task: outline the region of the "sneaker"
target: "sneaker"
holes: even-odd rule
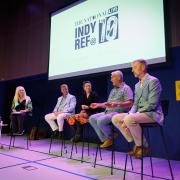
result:
[[[100,145],[100,148],[106,148],[112,145],[113,143],[112,139],[107,139],[107,141],[106,139],[102,145]]]

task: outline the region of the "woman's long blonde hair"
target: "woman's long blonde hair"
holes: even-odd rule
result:
[[[19,102],[17,101],[20,100],[19,93],[19,91],[23,89],[24,91],[24,95],[23,99],[27,100],[28,95],[27,97],[26,92],[23,86],[19,86],[17,87],[16,88],[14,98],[13,100],[15,104]]]

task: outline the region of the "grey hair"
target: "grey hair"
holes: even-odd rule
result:
[[[122,71],[118,70],[111,72],[111,75],[119,76],[122,81],[123,81],[123,75]]]
[[[136,60],[135,60],[131,63],[133,64],[137,62],[145,66],[145,70],[147,70],[148,66],[147,62],[145,61],[147,60],[142,59],[138,59]]]

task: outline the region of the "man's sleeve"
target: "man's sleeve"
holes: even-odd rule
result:
[[[133,99],[133,93],[130,87],[128,85],[124,93],[124,101],[134,100]]]
[[[53,111],[53,112],[57,112],[59,104],[59,97],[56,104],[56,105]]]
[[[76,104],[76,97],[74,96],[72,96],[70,100],[69,108],[66,110],[71,113],[72,112],[75,110]]]
[[[136,87],[137,89],[136,85],[135,87],[134,100],[133,105],[130,110],[129,113],[133,113],[137,112],[138,106],[137,107],[138,101],[137,92]]]

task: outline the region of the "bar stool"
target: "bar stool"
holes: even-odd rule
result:
[[[60,156],[62,156],[63,150],[64,147],[65,149],[65,142],[64,135],[64,131],[60,132],[58,134],[58,138],[59,144],[61,139],[61,151]],[[53,135],[53,131],[51,137],[50,141],[49,150],[49,155],[51,152],[52,142],[55,138]]]
[[[3,145],[2,147],[1,142],[2,131],[2,127],[7,126],[9,125],[7,124],[3,124],[3,122],[1,116],[0,117],[0,142],[1,148],[0,149],[3,149]]]
[[[10,134],[11,138],[10,136],[9,150],[11,147],[15,147],[15,144],[14,146],[15,142],[15,139],[17,135],[16,135],[12,133]],[[29,149],[29,146],[31,146],[31,141],[28,134],[26,136],[26,149]],[[12,142],[13,140],[13,144]]]
[[[88,122],[85,124],[81,125],[82,129],[82,148],[81,159],[81,163],[85,162],[84,161],[84,153],[85,139],[85,132],[88,132],[88,138],[89,136],[89,123]],[[74,145],[76,146],[76,154],[77,152],[77,148],[76,144],[77,146],[76,142],[72,142],[72,145],[70,158],[72,159],[72,156]],[[88,151],[88,157],[90,153],[89,144],[89,138],[87,139]]]
[[[146,127],[147,131],[148,138],[150,141],[149,134],[149,128],[159,128],[165,150],[166,155],[166,159],[168,162],[168,164],[172,180],[174,180],[174,178],[171,165],[168,153],[167,146],[165,139],[163,128],[163,126],[162,126],[155,122],[156,123],[140,123],[140,125],[142,129],[141,137],[141,141],[142,143],[143,141],[144,134],[144,130]],[[165,119],[166,118],[168,114],[169,106],[169,101],[167,100],[162,100],[161,103],[162,108]],[[141,180],[143,180],[143,149],[144,149],[143,142],[142,145],[141,147],[142,149],[141,167]],[[151,154],[150,153],[150,157],[151,169],[152,177],[156,177],[154,175],[153,169],[153,166]],[[125,168],[124,175],[124,180],[125,178],[126,170],[126,166]]]
[[[112,126],[112,141],[113,139],[112,148],[111,163],[111,175],[113,175],[113,170],[115,162],[115,153],[114,144],[115,146],[114,140],[115,136],[114,138],[114,133],[116,133],[113,123]],[[132,161],[132,157],[130,156],[126,153],[125,164],[125,169],[127,165],[128,155],[130,157],[132,172],[134,169]],[[128,151],[130,151],[130,147],[128,142],[127,144],[128,148]]]
[[[14,143],[15,145],[15,142],[16,136],[20,136],[14,133],[13,134],[12,125],[11,121],[10,123],[10,137],[9,150],[11,147],[15,147]],[[31,142],[29,133],[27,131],[26,133],[26,149],[29,149],[29,146],[31,146]]]

